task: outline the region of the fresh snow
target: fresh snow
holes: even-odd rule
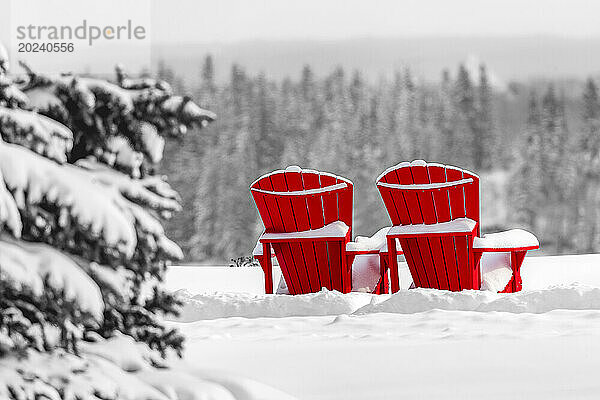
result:
[[[146,122],[140,123],[141,141],[145,152],[149,158],[152,163],[157,163],[162,161],[165,144],[165,140],[158,132],[155,126],[151,124]]]
[[[176,210],[179,206],[172,197],[169,188],[163,187],[164,181],[159,182],[155,179],[135,181],[118,172],[99,169],[86,169],[69,164],[61,165],[44,158],[39,157],[23,147],[5,143],[0,140],[0,172],[3,176],[6,188],[13,192],[13,197],[19,209],[23,209],[27,206],[35,205],[45,200],[69,211],[69,215],[80,227],[103,239],[106,244],[117,249],[127,257],[131,257],[137,245],[137,230],[153,235],[160,250],[177,259],[183,256],[180,248],[165,236],[164,229],[156,217],[135,202],[141,202],[160,212]]]
[[[44,279],[48,278],[47,283],[55,289],[63,289],[67,299],[76,300],[81,309],[90,313],[98,320],[102,319],[104,304],[100,289],[81,267],[70,258],[51,247],[44,244],[32,243],[12,239],[5,235],[0,235],[0,276],[2,280],[11,282],[17,288],[27,287],[32,290],[35,295],[42,295],[44,288]]]
[[[540,245],[536,237],[530,232],[520,229],[513,229],[511,230],[502,232],[487,234],[480,238],[476,237],[474,240],[473,247],[479,249],[506,249],[522,247],[536,247]]]
[[[275,240],[300,239],[325,238],[344,238],[349,231],[349,227],[342,221],[335,221],[329,224],[328,224],[321,228],[296,232],[282,233],[265,233],[260,237],[259,241],[264,242]]]
[[[600,367],[600,358],[593,356],[600,351],[600,254],[578,256],[526,257],[522,269],[524,291],[513,294],[501,294],[490,291],[466,291],[458,293],[428,289],[407,289],[406,264],[401,263],[401,291],[393,295],[347,294],[326,291],[300,296],[262,294],[262,271],[257,268],[171,267],[165,284],[172,289],[187,289],[179,293],[185,304],[181,320],[169,323],[183,331],[188,340],[184,359],[176,363],[200,370],[212,368],[244,375],[306,400],[425,398],[464,399],[472,398],[501,399],[507,398],[548,399],[594,399],[600,391],[600,384],[595,373]],[[492,253],[501,258],[504,253]]]
[[[29,105],[34,108],[39,110],[46,111],[57,108],[57,109],[61,109],[66,111],[64,104],[60,98],[55,94],[43,87],[37,87],[27,91],[27,96],[29,100]]]
[[[347,243],[346,248],[347,251],[357,252],[362,251],[369,251],[374,250],[387,251],[387,240],[386,236],[390,228],[391,227],[384,227],[375,233],[372,237],[358,236],[355,238],[354,242]]]
[[[467,218],[456,218],[456,219],[446,222],[431,224],[417,224],[393,226],[389,231],[388,235],[415,235],[431,233],[442,233],[465,232],[472,232],[476,226],[476,222],[474,220]]]
[[[171,368],[159,369],[151,367],[151,361],[159,357],[143,344],[137,343],[129,336],[117,334],[114,338],[104,340],[97,337],[97,342],[81,343],[80,357],[59,350],[51,353],[39,353],[31,350],[27,359],[5,357],[0,359],[0,399],[10,398],[7,391],[9,385],[18,398],[25,398],[25,392],[35,390],[38,395],[48,400],[71,399],[94,399],[99,398],[127,400],[295,400],[293,397],[249,379],[218,371],[207,371],[182,363]],[[63,387],[67,397],[61,396],[54,386]]]
[[[4,184],[4,180],[2,171],[0,168],[0,232],[3,225],[6,226],[11,233],[16,237],[20,237],[22,228],[22,224],[18,208],[12,196]]]
[[[71,214],[81,226],[89,227],[90,231],[103,237],[108,245],[121,247],[125,254],[132,255],[137,242],[136,234],[132,219],[123,212],[124,205],[112,191],[102,189],[96,184],[82,174],[82,169],[69,165],[59,165],[47,159],[36,156],[23,147],[7,144],[0,142],[0,169],[3,174],[7,187],[22,197],[27,193],[29,203],[34,204],[40,202],[45,198],[51,202],[70,209]]]
[[[37,143],[32,145],[32,150],[47,157],[62,163],[66,161],[66,154],[71,150],[73,143],[73,133],[65,126],[47,117],[33,112],[16,109],[12,109],[0,107],[0,122],[6,127],[16,127],[25,132],[27,136],[37,139]]]

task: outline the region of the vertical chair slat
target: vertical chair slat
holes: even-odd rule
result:
[[[324,222],[326,225],[338,220],[339,220],[339,215],[337,193],[333,192],[331,193],[327,193],[322,196]],[[335,176],[325,174],[321,174],[320,177],[321,183],[321,187],[335,185],[337,180]]]
[[[296,289],[298,293],[302,293],[309,289],[309,285],[302,258],[301,249],[299,243],[289,243],[286,250],[286,244],[281,246],[286,261],[292,263],[288,268]],[[297,228],[292,208],[291,198],[283,196],[277,196],[276,200],[280,210],[284,227],[284,232],[296,232]],[[270,177],[274,191],[288,191],[288,187],[284,174],[275,174]]]
[[[313,292],[320,290],[321,286],[319,279],[318,268],[314,253],[313,242],[306,243],[292,244],[292,248],[294,252],[294,258],[299,275],[302,283],[306,282],[310,291]],[[302,231],[311,229],[309,219],[309,215],[307,201],[307,196],[295,196],[290,199],[295,220],[297,230]],[[300,191],[305,189],[304,186],[301,172],[295,171],[286,171],[284,174],[288,189],[291,191]]]
[[[275,196],[271,196],[259,192],[255,194],[253,194],[259,196],[262,200],[265,206],[264,211],[267,217],[264,217],[262,212],[261,217],[265,226],[266,232],[284,232],[285,230],[281,211]],[[297,277],[291,273],[293,266],[293,260],[289,245],[285,244],[273,244],[273,248],[285,279],[288,285],[288,290],[292,293],[296,293],[300,291]],[[273,184],[269,176],[267,178],[259,180],[256,184],[256,188],[263,190],[270,191],[274,190]],[[271,225],[267,226],[270,221]]]
[[[435,274],[430,252],[428,239],[424,238],[417,238],[415,239],[408,239],[406,243],[410,250],[414,263],[414,268],[420,277],[422,283],[427,282],[427,286],[422,287],[432,287],[437,281]],[[416,191],[399,191],[403,198],[410,221],[410,224],[420,224],[424,223],[418,196]],[[408,165],[398,169],[395,172],[399,183],[405,185],[410,185],[415,183],[413,177],[412,170],[412,166]]]
[[[427,246],[420,247],[422,258],[430,280],[433,280],[434,287],[447,289],[448,287],[442,249],[439,238],[426,238],[421,242]],[[419,203],[422,219],[425,224],[435,224],[437,221],[433,197],[431,192],[427,191],[417,191],[417,198]],[[431,184],[426,165],[416,165],[410,167],[414,184]]]

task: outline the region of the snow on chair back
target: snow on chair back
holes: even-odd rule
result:
[[[288,233],[319,229],[336,221],[341,221],[347,225],[350,231],[348,236],[351,237],[352,219],[353,185],[349,180],[327,173],[310,170],[303,170],[298,167],[289,167],[285,170],[279,170],[263,176],[250,185],[251,192],[265,228],[265,233]],[[318,291],[323,287],[349,292],[350,284],[349,271],[343,271],[343,240],[320,240],[316,239],[272,244],[272,246],[291,294],[307,293]]]
[[[479,235],[479,177],[473,173],[454,167],[417,160],[410,163],[404,162],[388,169],[377,179],[377,185],[391,220],[394,226],[423,225],[431,225],[466,218],[474,221],[476,227],[475,234]],[[440,232],[430,235],[419,235],[399,239],[416,286],[457,291],[457,290],[479,288],[479,277],[470,270],[472,265],[471,259],[472,235],[466,231],[460,234],[444,234]]]

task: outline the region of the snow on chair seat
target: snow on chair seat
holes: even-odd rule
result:
[[[259,240],[262,243],[267,242],[272,243],[279,242],[283,242],[291,240],[305,240],[309,241],[314,240],[326,240],[330,238],[335,238],[342,239],[347,237],[350,229],[343,221],[336,221],[320,228],[296,232],[276,233],[264,233]]]
[[[468,218],[459,218],[446,222],[441,222],[433,224],[419,224],[399,225],[391,228],[388,233],[389,235],[398,236],[409,236],[422,235],[426,234],[430,237],[439,236],[443,236],[448,234],[467,233],[472,233],[477,226],[477,222]]]
[[[510,251],[514,249],[526,250],[537,249],[539,246],[539,242],[533,234],[527,231],[520,229],[514,229],[506,231],[482,235],[484,236],[474,238],[473,248],[477,251]]]
[[[271,258],[265,256],[270,248],[274,252],[291,295],[319,291],[322,287],[348,293],[352,288],[351,258],[357,254],[346,251],[346,244],[352,236],[352,218],[353,184],[347,179],[328,173],[302,169],[294,166],[264,175],[251,184],[250,190],[266,230],[259,240],[262,244],[262,252],[255,251],[255,256],[260,262],[265,274],[265,288],[268,293],[272,293],[272,271]]]
[[[457,291],[465,289],[479,289],[481,285],[480,261],[484,252],[509,251],[512,276],[503,291],[509,292],[521,290],[520,268],[526,251],[540,247],[533,234],[519,230],[490,235],[480,238],[480,219],[479,178],[476,174],[456,167],[416,160],[412,162],[404,162],[389,168],[377,178],[377,186],[393,225],[387,235],[392,292],[399,290],[397,266],[394,262],[397,248],[395,240],[399,240],[416,287],[426,287]]]

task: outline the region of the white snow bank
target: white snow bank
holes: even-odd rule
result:
[[[41,295],[44,289],[44,278],[48,277],[48,284],[57,289],[64,289],[66,298],[70,300],[77,300],[81,309],[90,313],[98,320],[102,319],[104,304],[100,289],[96,284],[72,259],[49,246],[43,244],[31,243],[0,236],[0,278],[13,282],[18,288],[28,287],[37,295]]]
[[[0,399],[9,398],[9,387],[18,398],[46,398],[52,400],[62,399],[60,393],[65,393],[67,398],[90,399],[100,398],[130,400],[293,400],[294,398],[277,390],[245,378],[240,378],[228,373],[197,370],[180,362],[168,369],[158,369],[151,367],[149,361],[153,352],[144,345],[135,342],[128,336],[120,335],[115,338],[91,343],[82,343],[81,357],[58,350],[52,353],[39,353],[31,350],[25,359],[10,357],[0,358]]]
[[[185,303],[178,321],[187,322],[233,317],[256,318],[268,317],[277,318],[296,316],[321,316],[326,315],[388,313],[413,314],[437,309],[441,310],[522,313],[542,313],[562,309],[585,310],[600,310],[600,289],[578,284],[572,284],[541,290],[508,294],[503,294],[485,290],[470,290],[459,292],[453,292],[431,289],[420,289],[403,290],[391,295],[375,295],[356,292],[345,294],[324,289],[317,293],[293,296],[285,295],[254,295],[242,293],[219,293],[191,296],[185,292],[179,292],[180,298]]]
[[[349,314],[372,301],[372,295],[364,293],[343,294],[339,292],[324,290],[314,293],[294,296],[286,295],[254,295],[246,293],[225,293],[203,294],[192,296],[184,291],[177,292],[184,303],[180,317],[176,320],[184,322],[232,317],[258,318],[263,317],[312,316],[326,315]]]
[[[539,246],[539,243],[536,237],[530,232],[520,229],[513,229],[507,231],[495,233],[487,234],[480,238],[476,237],[474,240],[473,247],[481,249],[506,249],[524,247]]]
[[[382,312],[392,313],[409,314],[437,309],[446,310],[521,313],[544,313],[559,309],[582,310],[600,310],[600,289],[578,284],[573,284],[541,290],[508,294],[503,294],[486,291],[468,290],[460,292],[453,292],[431,289],[417,289],[397,292],[386,300],[375,304],[370,304],[356,311],[356,314],[366,314]]]

